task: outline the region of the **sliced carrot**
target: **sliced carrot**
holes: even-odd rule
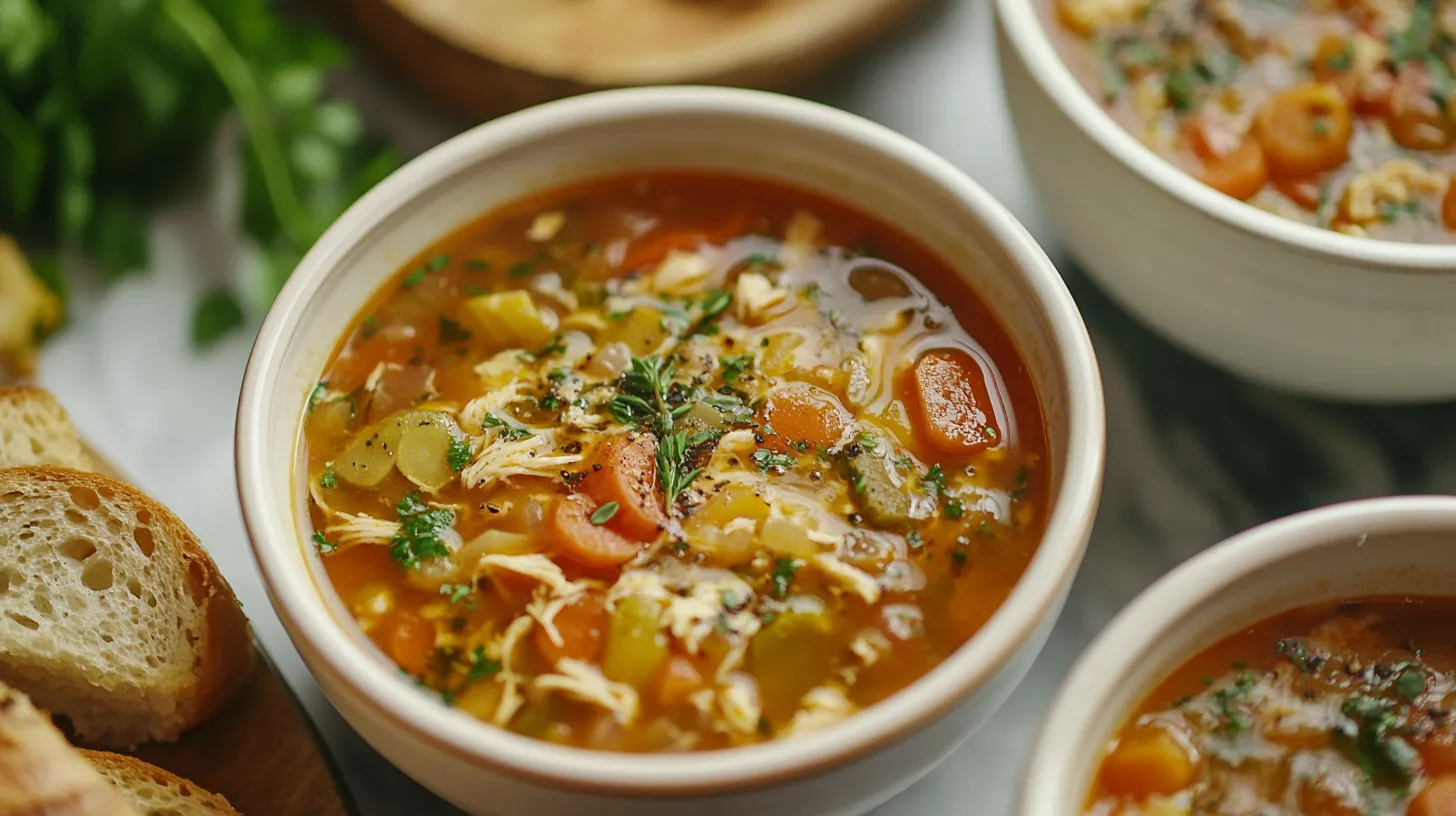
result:
[[[1435,83],[1425,65],[1417,64],[1403,66],[1391,92],[1387,123],[1392,138],[1401,146],[1414,150],[1430,151],[1447,149],[1456,141],[1456,125],[1446,115],[1442,105],[1433,98]]]
[[[1204,166],[1195,174],[1200,181],[1227,195],[1242,200],[1252,197],[1262,188],[1268,179],[1268,169],[1263,149],[1259,141],[1247,135],[1221,134],[1222,139],[1215,135],[1216,125],[1203,117],[1191,117],[1184,126],[1190,145]]]
[[[668,518],[663,508],[656,463],[657,439],[648,433],[634,437],[625,433],[609,438],[594,449],[582,488],[599,506],[614,501],[618,506],[617,512],[605,523],[607,527],[631,538],[643,541],[654,540],[667,525]]]
[[[430,659],[435,647],[436,630],[433,624],[412,612],[396,611],[387,616],[380,624],[374,635],[381,647],[392,660],[408,673],[418,676],[424,674],[428,668]]]
[[[832,394],[812,385],[798,383],[787,385],[771,394],[757,416],[757,422],[774,432],[763,431],[763,446],[785,453],[798,450],[832,446],[839,440],[849,420],[849,414]]]
[[[1349,144],[1353,134],[1353,116],[1349,104],[1335,87],[1317,83],[1305,83],[1288,88],[1272,96],[1258,112],[1255,129],[1270,175],[1299,177],[1312,175],[1333,169],[1344,163],[1349,155]]]
[[[1316,211],[1320,204],[1325,182],[1325,177],[1311,177],[1296,179],[1279,179],[1274,182],[1275,188],[1297,205],[1309,211]]]
[[[1456,816],[1456,774],[1440,776],[1429,782],[1411,801],[1408,812],[1409,816]]]
[[[1170,795],[1181,791],[1193,782],[1196,770],[1195,760],[1190,751],[1171,734],[1162,728],[1145,728],[1125,735],[1104,761],[1100,774],[1102,784],[1110,793],[1138,798],[1154,795]]]
[[[947,349],[929,352],[922,356],[911,371],[910,379],[921,432],[932,446],[948,453],[967,453],[996,444],[1002,435],[988,411],[990,404],[989,388],[982,367],[963,350]]]
[[[657,679],[656,688],[656,697],[659,704],[665,707],[673,707],[686,702],[690,695],[704,687],[704,679],[697,667],[691,659],[682,655],[674,655],[665,662]]]
[[[584,494],[574,494],[559,498],[551,509],[548,519],[551,531],[563,556],[588,569],[600,569],[618,566],[634,557],[639,552],[639,544],[603,525],[593,524],[590,517],[598,506]]]
[[[702,245],[721,245],[744,234],[752,217],[747,209],[741,209],[728,219],[713,227],[687,226],[652,230],[632,243],[619,266],[623,270],[630,271],[661,262],[673,251],[691,251]]]
[[[552,622],[561,639],[560,645],[553,641],[544,627],[536,626],[534,637],[536,646],[541,655],[552,666],[564,658],[590,662],[595,660],[601,650],[609,618],[603,597],[598,593],[588,593],[561,609]]]
[[[1433,775],[1450,774],[1456,775],[1456,736],[1448,733],[1431,738],[1417,747],[1421,755],[1423,768],[1427,773]]]

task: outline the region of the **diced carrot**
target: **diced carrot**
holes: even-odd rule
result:
[[[1435,775],[1446,774],[1456,775],[1456,735],[1446,733],[1435,736],[1418,746],[1418,750],[1421,755],[1423,768],[1429,774]]]
[[[1123,737],[1104,761],[1100,773],[1102,784],[1110,793],[1137,798],[1155,795],[1171,795],[1189,786],[1194,780],[1196,769],[1195,756],[1169,732],[1161,728],[1146,728],[1137,730]]]
[[[1217,131],[1216,125],[1203,117],[1191,117],[1184,126],[1192,149],[1204,165],[1195,175],[1200,181],[1227,195],[1242,200],[1252,197],[1264,186],[1269,176],[1263,148],[1258,140],[1250,136]]]
[[[984,373],[979,364],[964,351],[948,349],[929,352],[920,358],[912,370],[910,378],[920,431],[932,446],[948,453],[967,453],[996,444],[1001,434],[988,410],[990,406],[989,390]]]
[[[634,437],[625,433],[611,437],[594,449],[587,475],[582,485],[584,491],[600,505],[615,501],[619,509],[606,523],[606,527],[643,542],[655,539],[668,522],[657,483],[658,479],[656,460],[657,439],[648,433]]]
[[[377,641],[388,656],[405,671],[416,676],[424,674],[428,667],[430,657],[435,647],[436,630],[433,624],[413,612],[397,611],[387,616],[380,624],[374,635]]]
[[[1411,801],[1408,812],[1409,816],[1456,816],[1456,775],[1443,775],[1431,780]]]
[[[685,703],[690,695],[704,687],[704,680],[697,667],[690,658],[682,655],[674,655],[665,662],[657,679],[656,696],[659,704],[665,707],[671,707]]]
[[[1456,230],[1456,177],[1452,177],[1445,194],[1443,198],[1441,210],[1442,216],[1442,220],[1447,229]]]
[[[1275,188],[1297,205],[1309,211],[1316,211],[1320,205],[1325,181],[1324,177],[1307,177],[1309,178],[1289,179],[1282,178],[1274,181]]]
[[[634,557],[639,552],[639,544],[603,525],[593,524],[590,517],[598,507],[591,499],[581,493],[558,498],[550,512],[549,519],[550,530],[563,556],[588,569],[600,569],[618,566]]]
[[[588,593],[561,609],[552,622],[562,642],[558,644],[552,640],[544,627],[539,626],[534,629],[534,638],[537,649],[546,661],[553,665],[563,658],[585,661],[594,661],[601,650],[608,621],[608,616],[603,597],[597,593]]]
[[[830,447],[838,441],[849,421],[848,413],[833,395],[812,385],[797,383],[788,385],[772,393],[758,414],[757,422],[772,429],[773,433],[763,432],[764,447],[787,453],[803,448]]]
[[[633,242],[619,266],[623,270],[631,271],[660,262],[673,251],[691,251],[702,245],[720,245],[742,235],[748,226],[750,215],[748,209],[741,209],[728,219],[713,227],[688,226],[665,229],[655,229]]]

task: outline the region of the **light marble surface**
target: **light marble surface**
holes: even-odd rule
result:
[[[1039,718],[1061,678],[1089,637],[1141,588],[1186,556],[1257,521],[1344,497],[1456,489],[1456,405],[1401,409],[1363,409],[1315,404],[1238,383],[1172,349],[1135,324],[1063,264],[1098,346],[1107,387],[1110,454],[1102,510],[1087,561],[1047,650],[1003,711],[931,775],[876,813],[1007,815]],[[306,673],[268,603],[246,544],[235,494],[232,449],[234,410],[252,331],[238,333],[204,354],[193,354],[186,339],[190,308],[201,291],[243,253],[222,209],[191,203],[161,218],[154,243],[154,270],[104,290],[81,285],[70,329],[53,341],[43,359],[42,381],[61,397],[82,430],[108,456],[175,511],[201,536],[241,598],[262,640],[313,715],[338,759],[365,815],[455,813],[389,766],[345,726]],[[948,157],[1003,201],[1062,263],[1054,231],[1040,217],[1019,160],[999,89],[989,4],[984,0],[948,0],[845,69],[815,95],[890,126]],[[340,91],[358,100],[371,123],[391,134],[407,155],[424,149],[457,129],[378,73],[363,69],[341,79]]]

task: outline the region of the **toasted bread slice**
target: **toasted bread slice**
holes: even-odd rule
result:
[[[0,679],[30,694],[36,703],[68,721],[78,741],[91,746],[125,748],[145,741],[169,741],[211,715],[247,678],[254,665],[249,629],[233,592],[187,527],[170,511],[132,487],[97,474],[50,466],[0,469]]]
[[[53,816],[139,816],[122,795],[71,747],[45,714],[35,709],[24,694],[0,683],[0,816],[33,816],[38,813]]]
[[[0,468],[33,465],[54,465],[82,470],[93,470],[94,466],[67,414],[57,400],[47,391],[34,387],[0,388]]]
[[[143,816],[241,816],[223,796],[207,792],[190,782],[162,769],[132,757],[106,752],[88,750],[81,752],[94,768],[128,799]]]

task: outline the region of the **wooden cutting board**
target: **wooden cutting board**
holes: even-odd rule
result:
[[[727,85],[785,91],[796,89],[886,31],[927,0],[528,0],[322,0],[347,16],[356,35],[435,101],[475,118],[485,119],[545,101],[597,89],[642,85],[691,84]]]
[[[132,752],[135,756],[185,778],[206,789],[224,795],[243,816],[357,816],[358,808],[344,787],[334,761],[302,707],[257,641],[253,642],[258,659],[255,673],[226,707],[205,724],[186,733],[175,743],[142,745]],[[129,481],[120,471],[89,447],[87,451],[101,473],[121,481]]]

